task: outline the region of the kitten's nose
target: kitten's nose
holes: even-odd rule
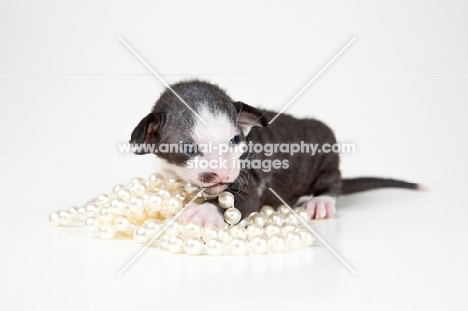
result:
[[[203,183],[217,183],[221,181],[219,176],[217,174],[210,172],[204,172],[206,173],[201,173],[199,176],[199,180]]]

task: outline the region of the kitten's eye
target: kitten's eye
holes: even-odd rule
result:
[[[240,136],[238,135],[235,136],[231,139],[229,143],[231,144],[229,145],[236,145],[238,144],[240,140]]]
[[[197,153],[197,146],[194,144],[188,143],[184,143],[181,148],[184,153],[189,155],[193,155]]]

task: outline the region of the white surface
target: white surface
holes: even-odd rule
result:
[[[467,306],[468,213],[465,200],[468,150],[467,143],[468,47],[466,3],[455,1],[397,1],[387,2],[344,1],[271,3],[265,2],[223,5],[196,1],[183,4],[151,1],[145,4],[84,1],[72,3],[4,1],[0,14],[0,141],[2,148],[0,167],[1,245],[0,278],[3,308],[10,310],[78,310],[181,309],[201,305],[226,309],[267,307],[273,310],[288,306],[332,310],[465,310]],[[233,97],[257,106],[280,110],[354,35],[358,40],[287,110],[292,114],[318,117],[334,128],[339,141],[356,143],[358,152],[341,157],[344,176],[372,175],[397,177],[423,183],[431,190],[424,193],[399,190],[381,190],[339,199],[337,218],[312,223],[316,230],[359,274],[354,276],[318,243],[309,250],[265,256],[214,258],[166,254],[150,248],[119,278],[117,272],[141,247],[128,240],[102,241],[89,238],[83,228],[51,228],[46,221],[50,212],[78,204],[135,176],[148,176],[153,170],[152,157],[118,154],[116,143],[127,141],[134,126],[147,113],[163,87],[117,39],[120,34],[169,82],[196,75],[224,85]]]

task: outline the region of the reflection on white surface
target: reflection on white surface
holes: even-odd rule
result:
[[[163,250],[156,246],[150,246],[142,255],[144,262],[154,262],[145,268],[147,278],[158,280],[179,280],[188,282],[206,277],[212,277],[243,278],[249,276],[259,276],[276,271],[291,271],[296,270],[303,266],[312,266],[317,246],[316,241],[312,247],[282,253],[252,254],[242,256],[228,255],[217,256],[201,255],[173,254]],[[91,237],[85,228],[70,228],[60,227],[47,229],[50,235],[50,240],[55,246],[56,251],[62,247],[69,247],[73,245],[87,260],[91,266],[112,264],[112,266],[125,265],[125,259],[131,257],[135,251],[139,251],[144,245],[135,243],[132,239],[121,236],[109,241]],[[131,265],[123,275],[135,273]],[[175,282],[174,287],[179,283]],[[138,270],[136,266],[134,270]]]
[[[203,277],[217,277],[222,276],[226,278],[241,278],[257,276],[262,277],[267,273],[296,270],[303,265],[313,265],[314,254],[313,247],[309,249],[299,250],[293,252],[272,254],[236,256],[230,255],[216,257],[204,256],[193,256],[182,254],[172,254],[161,251],[156,251],[150,250],[151,254],[145,254],[152,258],[158,264],[148,268],[151,276],[157,279],[161,277],[165,279],[169,276],[173,278],[188,281],[201,279]]]

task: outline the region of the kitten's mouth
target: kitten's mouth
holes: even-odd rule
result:
[[[215,195],[220,193],[226,189],[228,185],[229,184],[223,183],[219,183],[205,188],[205,189],[204,193],[211,195]]]

